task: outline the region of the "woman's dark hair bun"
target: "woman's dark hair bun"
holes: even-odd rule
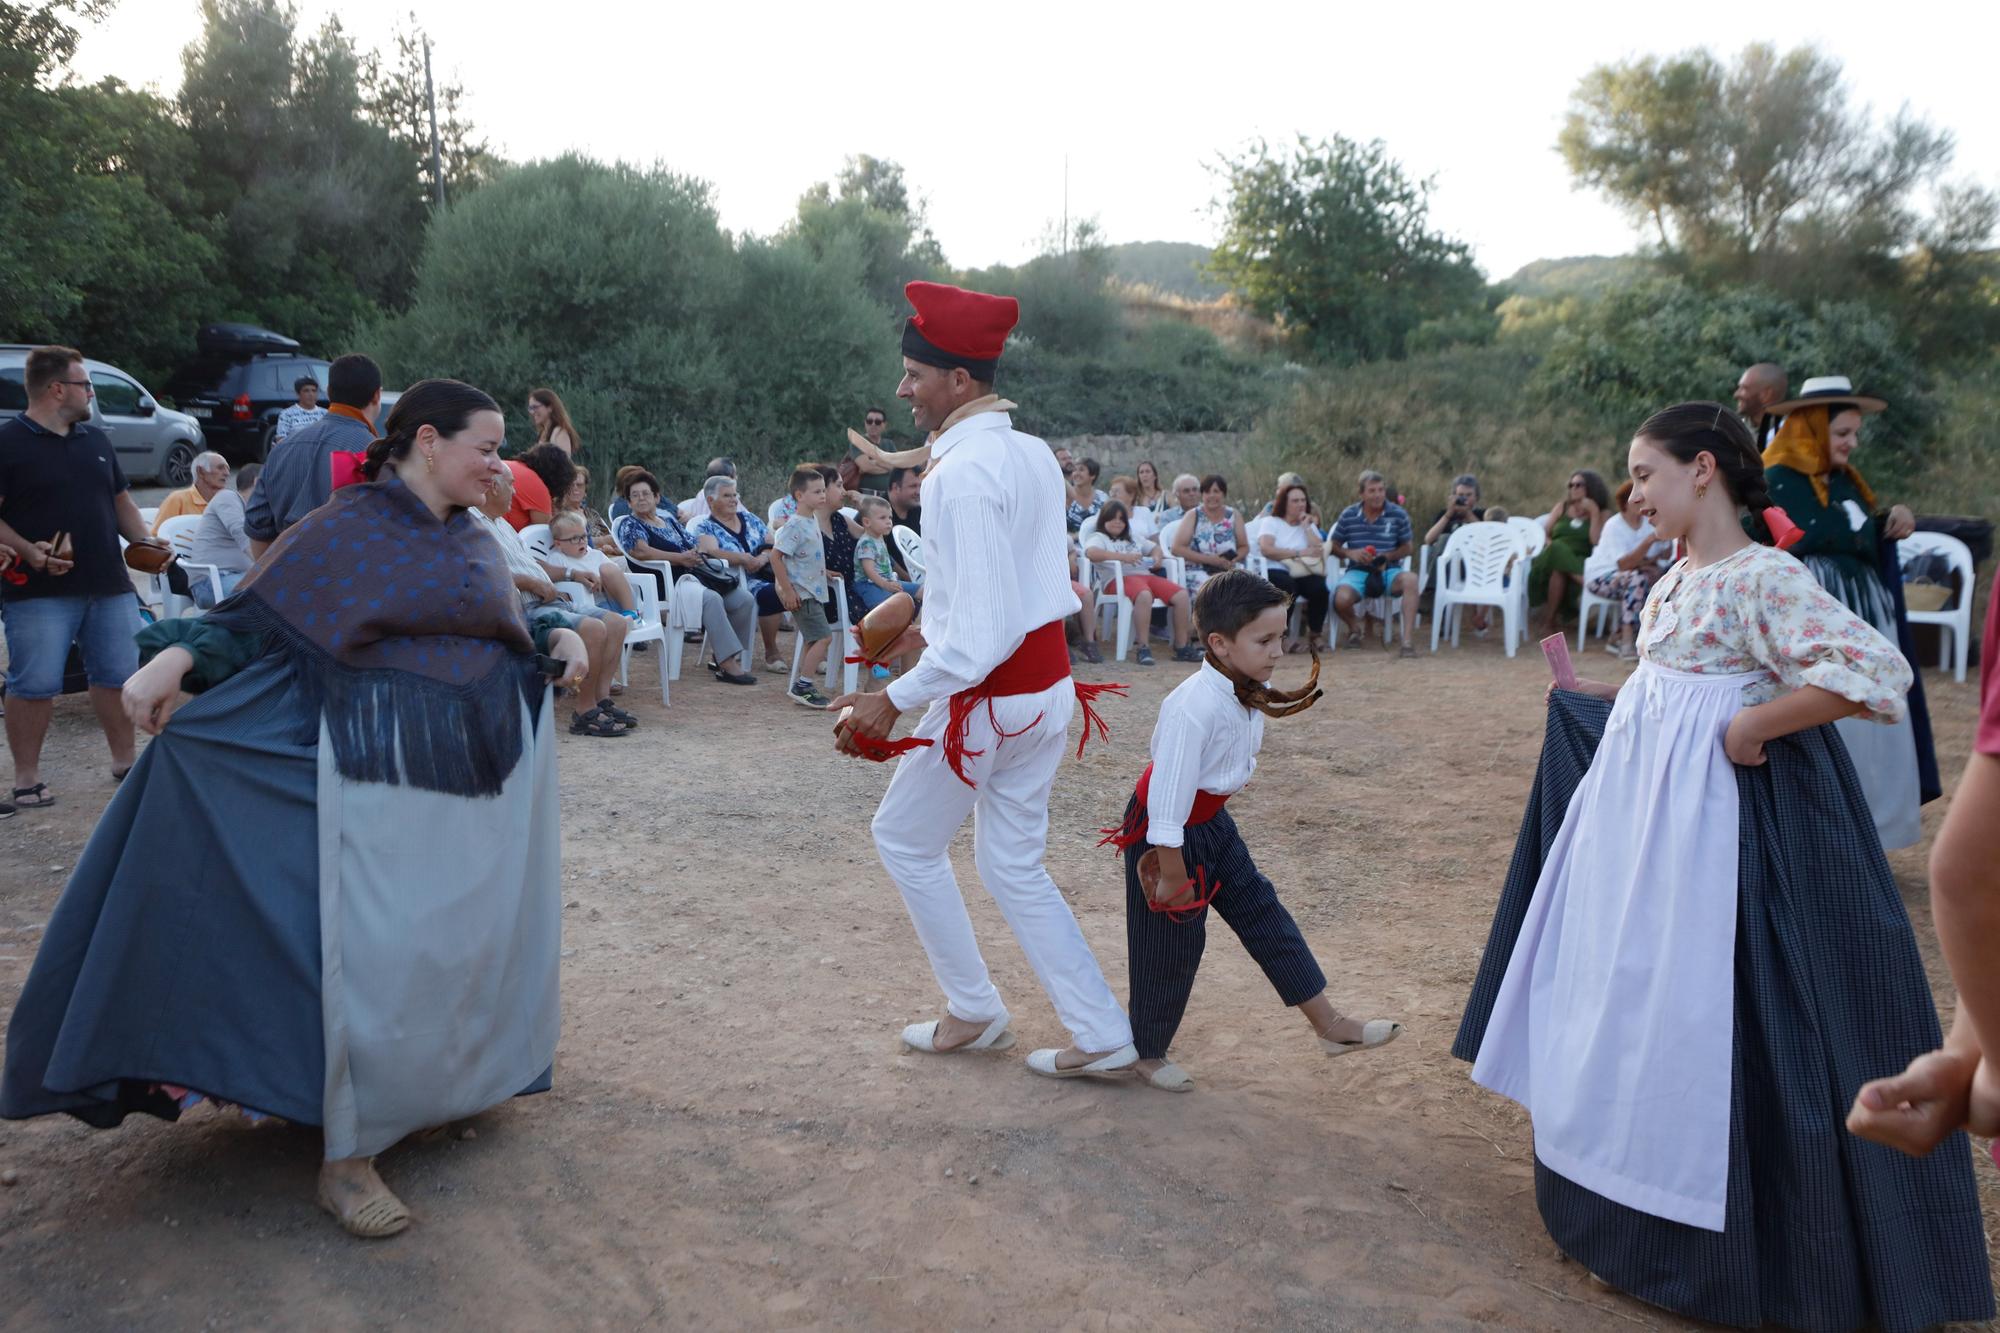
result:
[[[482,411],[500,411],[496,402],[482,390],[458,380],[441,378],[418,381],[401,395],[384,424],[383,435],[369,444],[361,470],[370,481],[377,480],[384,463],[399,462],[410,454],[417,432],[428,424],[442,437],[452,437],[465,429],[471,416]]]
[[[1635,435],[1651,440],[1682,463],[1691,463],[1704,450],[1715,458],[1720,477],[1736,502],[1756,514],[1771,504],[1761,452],[1748,425],[1730,409],[1711,400],[1682,403],[1654,413],[1639,428]]]

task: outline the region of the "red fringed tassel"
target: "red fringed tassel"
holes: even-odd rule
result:
[[[892,664],[888,661],[884,661],[871,658],[863,654],[857,654],[844,657],[844,664],[865,666],[870,668],[881,667],[886,668]]]
[[[1112,693],[1126,698],[1129,689],[1129,685],[1118,683],[1089,683],[1077,682],[1074,687],[1076,695],[1081,705],[1084,721],[1076,756],[1081,757],[1094,726],[1102,740],[1109,740],[1108,726],[1092,705],[1101,694]]]
[[[885,762],[919,748],[932,746],[933,741],[927,738],[909,737],[893,740],[855,733],[848,739],[863,758],[876,762]]]
[[[1177,923],[1185,923],[1194,919],[1211,904],[1223,885],[1219,879],[1212,884],[1208,882],[1204,867],[1196,866],[1194,878],[1186,881],[1175,894],[1175,898],[1191,886],[1195,888],[1196,894],[1194,901],[1170,905],[1148,898],[1149,910],[1168,915],[1169,919]]]
[[[1096,846],[1111,847],[1121,854],[1144,840],[1149,824],[1149,819],[1145,803],[1136,799],[1129,803],[1130,808],[1122,823],[1118,826],[1098,829],[1104,836]]]

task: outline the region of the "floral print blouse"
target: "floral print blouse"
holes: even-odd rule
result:
[[[1690,570],[1683,558],[1655,585],[1644,610],[1640,647],[1642,658],[1664,668],[1692,673],[1731,674],[1763,670],[1766,678],[1745,687],[1745,704],[1763,703],[1805,686],[1816,686],[1867,707],[1870,720],[1891,724],[1902,719],[1913,672],[1898,648],[1826,591],[1799,560],[1772,547],[1753,544],[1700,570]]]

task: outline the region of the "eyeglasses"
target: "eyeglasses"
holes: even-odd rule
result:
[[[94,386],[89,379],[73,380],[64,379],[55,381],[52,383],[82,388],[88,393],[94,395]]]
[[[580,542],[585,540],[585,535],[581,533],[565,536],[558,536],[553,539],[558,542]]]
[[[1583,489],[1585,484],[1580,481],[1572,481],[1567,485],[1571,489]]]

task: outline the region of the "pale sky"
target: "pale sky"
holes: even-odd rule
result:
[[[413,7],[432,36],[438,71],[467,85],[466,111],[497,149],[520,161],[575,149],[599,158],[661,164],[713,182],[724,226],[764,234],[782,227],[808,184],[833,177],[847,154],[866,152],[902,163],[952,264],[967,268],[1026,259],[1063,204],[1065,154],[1071,217],[1097,216],[1109,241],[1216,239],[1208,164],[1261,135],[1279,142],[1299,133],[1382,139],[1414,175],[1436,175],[1433,221],[1470,244],[1490,277],[1503,277],[1533,258],[1630,251],[1636,239],[1629,222],[1591,193],[1575,192],[1553,146],[1572,88],[1594,64],[1706,45],[1731,54],[1750,41],[1812,42],[1844,63],[1852,97],[1886,115],[1904,104],[1958,135],[1955,175],[2000,187],[2000,132],[1990,64],[2000,41],[2000,5],[1769,3],[1470,5],[993,3],[989,5],[561,2],[521,0],[299,0],[301,30],[311,32],[332,9],[363,46],[381,43]],[[179,86],[179,51],[199,28],[197,0],[124,0],[109,22],[85,37],[77,66],[87,79],[109,74],[170,94]]]

